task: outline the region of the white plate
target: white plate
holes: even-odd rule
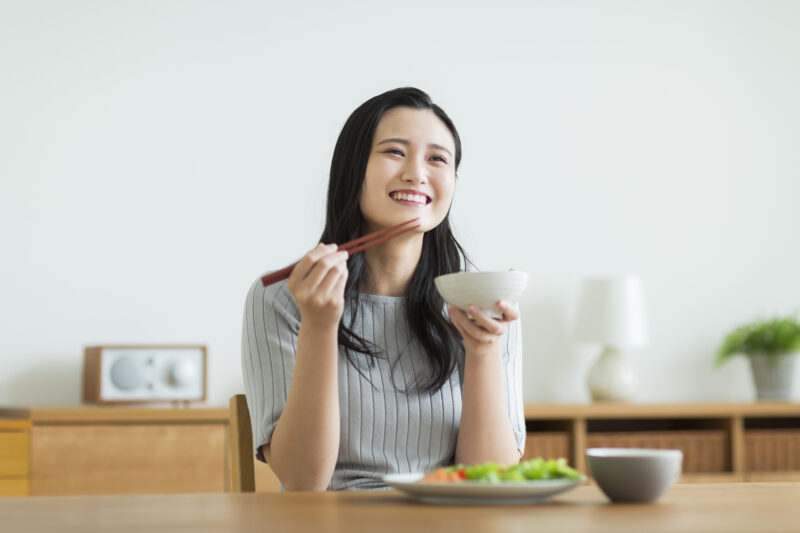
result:
[[[388,485],[403,491],[423,502],[447,504],[521,504],[542,502],[557,494],[570,490],[586,480],[584,476],[574,480],[567,479],[514,482],[502,482],[493,484],[472,482],[418,482],[424,476],[420,472],[410,474],[388,474],[383,479]]]

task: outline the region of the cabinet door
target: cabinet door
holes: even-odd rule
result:
[[[29,480],[29,435],[27,431],[19,431],[15,430],[5,431],[0,428],[0,497],[13,496],[27,496]]]
[[[29,480],[26,478],[20,478],[16,479],[0,479],[0,497],[18,497],[29,496],[28,488]]]
[[[29,436],[27,431],[0,431],[0,478],[5,478],[9,477],[18,478],[27,478],[29,474],[28,472],[29,454]]]
[[[225,490],[226,466],[226,442],[227,426],[223,424],[101,424],[34,426],[31,431],[31,474],[30,491],[32,495],[170,493],[221,492]]]

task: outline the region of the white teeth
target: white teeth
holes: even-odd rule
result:
[[[396,200],[401,200],[410,201],[422,204],[427,204],[427,199],[424,195],[409,194],[401,192],[397,192],[390,195]]]

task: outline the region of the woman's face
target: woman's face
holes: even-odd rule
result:
[[[416,217],[420,218],[420,231],[428,231],[436,227],[445,217],[449,209],[455,189],[455,145],[453,137],[446,125],[429,109],[419,110],[407,107],[395,107],[384,113],[376,129],[367,166],[360,199],[360,208],[367,227],[364,231],[369,232],[394,225]]]

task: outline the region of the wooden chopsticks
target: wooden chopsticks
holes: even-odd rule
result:
[[[420,219],[418,217],[396,225],[374,232],[338,246],[338,251],[348,251],[349,255],[354,254],[420,227],[420,224],[407,227],[397,232],[393,232]],[[262,284],[265,287],[289,277],[291,273],[298,262],[266,275],[261,278]]]

